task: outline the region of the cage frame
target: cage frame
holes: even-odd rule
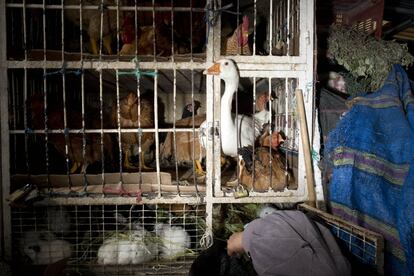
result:
[[[270,57],[257,55],[249,56],[229,56],[238,64],[241,77],[276,77],[285,78],[294,77],[298,79],[298,88],[303,90],[305,97],[305,107],[308,127],[311,131],[311,144],[315,151],[319,151],[319,142],[314,108],[315,50],[315,23],[314,19],[315,5],[315,0],[303,1],[299,1],[300,25],[299,56]],[[1,186],[3,226],[1,230],[2,237],[1,241],[6,259],[11,256],[11,226],[7,223],[11,218],[10,207],[6,199],[10,192],[11,177],[10,172],[10,136],[11,132],[8,125],[8,80],[7,75],[9,69],[22,69],[26,71],[33,68],[44,69],[96,69],[116,69],[121,70],[135,69],[135,62],[98,60],[60,61],[41,60],[37,61],[28,60],[26,55],[24,60],[7,60],[6,13],[7,8],[26,8],[25,3],[19,4],[13,4],[0,1],[0,51],[1,145]],[[150,199],[145,198],[139,203],[133,198],[116,197],[94,198],[89,197],[79,198],[53,198],[45,199],[44,203],[54,205],[105,204],[125,204],[188,203],[193,204],[202,203],[206,204],[207,224],[207,229],[212,229],[212,218],[213,204],[226,203],[238,203],[295,202],[306,201],[308,197],[306,182],[302,144],[299,136],[299,174],[298,181],[302,188],[297,191],[284,194],[271,192],[264,196],[260,193],[255,194],[251,197],[236,199],[220,191],[221,184],[220,171],[220,140],[214,135],[207,143],[206,154],[207,163],[206,192],[205,196],[188,198],[177,195],[171,198],[165,197],[159,193],[157,197]],[[219,19],[217,24],[210,30],[206,53],[204,62],[192,60],[188,62],[140,62],[140,69],[179,69],[202,70],[215,61],[224,57],[220,52],[221,24]],[[206,107],[207,121],[211,126],[218,127],[220,123],[220,109],[215,107],[220,106],[220,78],[211,76],[206,76]],[[314,175],[317,185],[321,185],[319,168],[314,164]],[[323,201],[323,195],[319,194],[318,199]],[[160,171],[157,165],[158,178]],[[212,4],[213,0],[206,0]],[[40,5],[45,8],[46,4]]]

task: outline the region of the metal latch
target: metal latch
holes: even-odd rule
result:
[[[220,136],[219,123],[220,122],[216,121],[212,123],[207,124],[209,125],[208,130],[208,140],[210,140],[210,142],[213,138],[213,136],[217,136],[218,138]]]
[[[239,185],[235,187],[233,193],[234,198],[239,199],[237,198],[242,198],[250,196],[249,195],[249,193],[247,189],[245,188],[241,184],[237,184]]]

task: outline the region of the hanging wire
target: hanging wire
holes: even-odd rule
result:
[[[222,13],[227,13],[235,15],[239,15],[241,13],[237,12],[234,12],[230,10],[233,6],[233,3],[228,4],[220,8],[217,8],[218,3],[214,1],[208,2],[210,1],[208,1],[205,7],[206,14],[205,15],[205,20],[208,24],[210,27],[214,27]],[[215,2],[213,8],[211,2]]]
[[[77,76],[81,75],[82,73],[82,69],[74,70],[68,70],[65,68],[66,66],[65,62],[63,62],[64,64],[61,69],[54,71],[49,72],[45,72],[43,75],[44,78],[46,78],[53,75],[60,75],[73,74]]]
[[[205,12],[204,20],[207,24],[206,43],[208,42],[208,35],[210,31],[210,28],[213,28],[216,24],[222,13],[227,13],[235,15],[239,15],[241,13],[237,12],[234,12],[230,10],[233,6],[233,3],[228,4],[220,8],[218,8],[218,3],[215,1],[209,1],[206,3],[205,10],[204,8]]]

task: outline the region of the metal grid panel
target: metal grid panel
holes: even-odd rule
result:
[[[13,111],[11,133],[16,135],[12,140],[15,149],[10,159],[16,168],[17,155],[17,149],[24,149],[26,170],[20,170],[21,173],[32,174],[40,173],[31,170],[29,148],[43,133],[45,158],[46,174],[53,173],[53,168],[49,168],[51,164],[55,164],[50,147],[60,141],[62,145],[60,151],[65,163],[60,172],[66,171],[68,178],[68,187],[72,188],[70,173],[76,172],[75,163],[80,163],[83,167],[81,172],[85,174],[87,169],[85,159],[93,147],[87,143],[100,144],[95,150],[96,154],[101,156],[101,167],[95,172],[103,174],[101,184],[105,186],[105,172],[111,172],[106,166],[107,161],[118,163],[119,172],[123,172],[124,163],[131,156],[125,155],[129,150],[124,150],[122,138],[128,135],[138,136],[137,151],[143,153],[143,135],[152,136],[155,141],[155,164],[156,174],[154,182],[161,186],[161,161],[158,157],[160,153],[160,136],[169,132],[173,134],[173,146],[175,155],[181,149],[176,146],[178,132],[186,132],[195,139],[197,132],[195,122],[189,123],[186,129],[175,129],[178,116],[178,111],[184,102],[178,102],[178,95],[188,94],[187,99],[193,104],[199,99],[204,102],[204,82],[200,71],[185,71],[176,69],[176,65],[182,64],[171,51],[172,71],[156,69],[149,71],[141,71],[141,61],[134,60],[135,70],[131,71],[119,70],[132,62],[102,61],[105,44],[105,24],[111,24],[111,14],[117,14],[116,28],[120,29],[120,20],[124,21],[125,12],[134,11],[135,16],[141,11],[153,15],[145,17],[151,19],[153,25],[162,24],[157,21],[159,16],[174,25],[174,12],[169,13],[167,7],[151,6],[149,2],[140,7],[123,7],[123,2],[111,7],[109,1],[106,6],[95,11],[96,7],[83,4],[65,2],[65,6],[46,2],[42,4],[22,2],[24,3],[8,3],[8,19],[11,26],[19,26],[19,21],[34,20],[37,16],[26,18],[27,13],[44,9],[43,15],[37,14],[38,25],[23,24],[23,40],[9,38],[9,45],[13,44],[14,48],[19,48],[17,44],[25,42],[24,53],[24,63],[10,63],[11,67],[19,68],[22,64],[25,69],[9,71],[10,95],[10,107]],[[283,42],[286,47],[286,56],[291,56],[290,45],[298,44],[300,35],[298,27],[300,8],[299,1],[282,1],[275,3],[263,1],[270,5],[269,14],[257,13],[257,8],[264,3],[239,3],[234,7],[226,6],[222,8],[236,8],[236,14],[245,13],[254,17],[252,21],[261,20],[267,24],[269,47],[276,47],[277,42]],[[299,151],[298,131],[295,119],[293,89],[303,87],[306,83],[296,69],[284,72],[258,73],[263,77],[268,76],[270,81],[269,95],[276,91],[277,99],[275,114],[272,109],[270,117],[274,117],[275,129],[284,131],[289,138],[285,143],[286,148],[294,153]],[[88,62],[88,57],[80,55],[81,64],[73,63],[68,68],[65,53],[65,23],[71,16],[71,12],[79,9],[79,24],[84,11],[87,16],[100,15],[99,61],[89,64],[97,71],[84,69],[84,62]],[[122,112],[122,101],[126,96],[125,90],[136,91],[138,99],[149,89],[154,89],[153,104],[154,108],[153,125],[142,128],[139,122],[134,129],[125,129],[118,117],[118,121],[108,125],[110,108],[116,106],[118,113]],[[56,71],[48,66],[59,66],[59,62],[49,61],[47,50],[54,47],[49,44],[50,36],[60,38],[62,67]],[[43,105],[38,112],[44,114],[42,127],[33,127],[33,102],[32,97],[39,91],[43,91]],[[108,136],[112,133],[117,133],[119,153],[119,157],[108,158],[108,154],[113,155],[107,147],[114,138]],[[166,120],[173,124],[173,129],[162,127],[165,114],[159,114],[163,102],[171,103],[171,97],[173,105],[166,113]],[[238,16],[231,12],[224,12],[221,21],[237,19],[234,34],[239,34],[244,23],[239,24]],[[77,161],[74,156],[72,144],[73,139],[77,139],[82,149],[83,161]],[[248,65],[251,60],[240,53],[240,45],[236,45],[238,50],[234,58],[246,59],[240,66]],[[178,164],[181,160],[175,159],[175,183],[180,184],[181,179]],[[192,158],[184,161],[193,161],[202,157],[194,153],[199,145],[193,142],[191,146]],[[36,45],[43,45],[43,56],[30,56]],[[245,83],[250,83],[255,94],[257,77],[253,74]],[[71,110],[74,106],[78,108],[79,125],[73,127],[75,118]],[[260,69],[259,65],[251,65],[240,72],[248,77],[251,69]],[[80,49],[82,55],[83,49],[82,30],[85,24],[90,26],[92,22],[80,24]],[[62,117],[63,121],[57,127],[53,125],[53,115]],[[261,42],[255,37],[259,35],[254,24],[253,33],[253,46]],[[233,37],[224,37],[225,23],[219,32],[223,43]],[[56,114],[49,112],[55,105],[62,105],[61,111]],[[204,10],[194,9],[194,12],[206,12],[211,16],[210,11],[211,7],[207,6]],[[60,33],[53,34],[53,25],[61,25]],[[41,66],[43,70],[30,70],[26,66]],[[171,4],[180,6],[177,11],[189,12],[188,8],[182,8],[179,3]],[[93,126],[88,126],[88,116],[96,120]],[[146,69],[154,68],[154,64],[144,62]],[[208,22],[208,31],[215,31],[212,27],[213,22]],[[193,177],[196,193],[198,193],[197,179]],[[299,198],[304,196],[303,188],[297,192]],[[87,182],[83,180],[84,192],[87,192]],[[171,47],[174,48],[174,36],[172,31]],[[155,49],[157,42],[154,36],[152,43]],[[297,160],[291,167],[299,168]],[[296,175],[297,182],[302,182],[298,173]],[[298,47],[296,53],[303,60]],[[32,29],[26,31],[26,25],[30,25]],[[30,61],[41,58],[43,62]],[[198,66],[190,61],[190,67]],[[39,36],[29,40],[28,36]],[[141,189],[142,178],[138,180]],[[158,197],[162,194],[159,186]],[[36,26],[42,29],[35,32]],[[15,52],[9,49],[10,56]],[[39,41],[28,44],[27,41]],[[233,18],[226,18],[228,13]],[[196,24],[198,16],[194,15]],[[137,110],[140,117],[141,108]],[[121,173],[119,181],[123,182]],[[49,15],[45,12],[57,13]],[[257,54],[265,55],[264,51]],[[43,18],[43,24],[38,21]],[[253,102],[253,112],[256,107]],[[48,184],[49,189],[54,185]],[[288,191],[287,196],[293,194]],[[89,30],[88,37],[92,35]]]
[[[30,210],[17,208],[12,209],[12,226],[14,251],[13,251],[15,270],[24,273],[24,269],[31,269],[30,264],[39,266],[50,264],[68,256],[66,270],[83,273],[90,271],[100,275],[134,275],[139,272],[145,275],[155,275],[184,274],[188,272],[189,266],[194,258],[201,249],[200,242],[205,229],[205,208],[201,205],[99,205],[90,206],[81,205],[77,206],[39,206]]]
[[[244,55],[261,57],[300,56],[299,30],[300,4],[299,0],[263,1],[225,1],[221,4],[215,1],[173,1],[153,1],[104,0],[69,0],[63,1],[57,0],[40,3],[36,1],[8,1],[8,24],[12,30],[20,30],[22,21],[26,22],[23,38],[12,31],[9,36],[9,57],[24,59],[68,60],[116,55],[120,58],[126,60],[137,54],[143,58],[162,61],[179,57],[205,57],[204,46],[209,38],[205,34],[221,20],[221,55]],[[237,36],[249,37],[249,46],[246,41],[241,42]],[[61,26],[57,33],[53,33],[56,26]],[[115,37],[113,33],[121,33],[122,36]],[[117,44],[110,48],[109,44]],[[42,8],[45,12],[42,16]]]

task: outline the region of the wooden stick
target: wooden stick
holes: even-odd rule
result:
[[[300,122],[300,130],[303,149],[306,173],[307,186],[308,194],[308,204],[313,207],[316,207],[316,199],[314,182],[314,178],[312,162],[311,156],[309,136],[308,131],[306,117],[303,94],[301,89],[296,89],[295,93],[296,97],[298,118]]]

